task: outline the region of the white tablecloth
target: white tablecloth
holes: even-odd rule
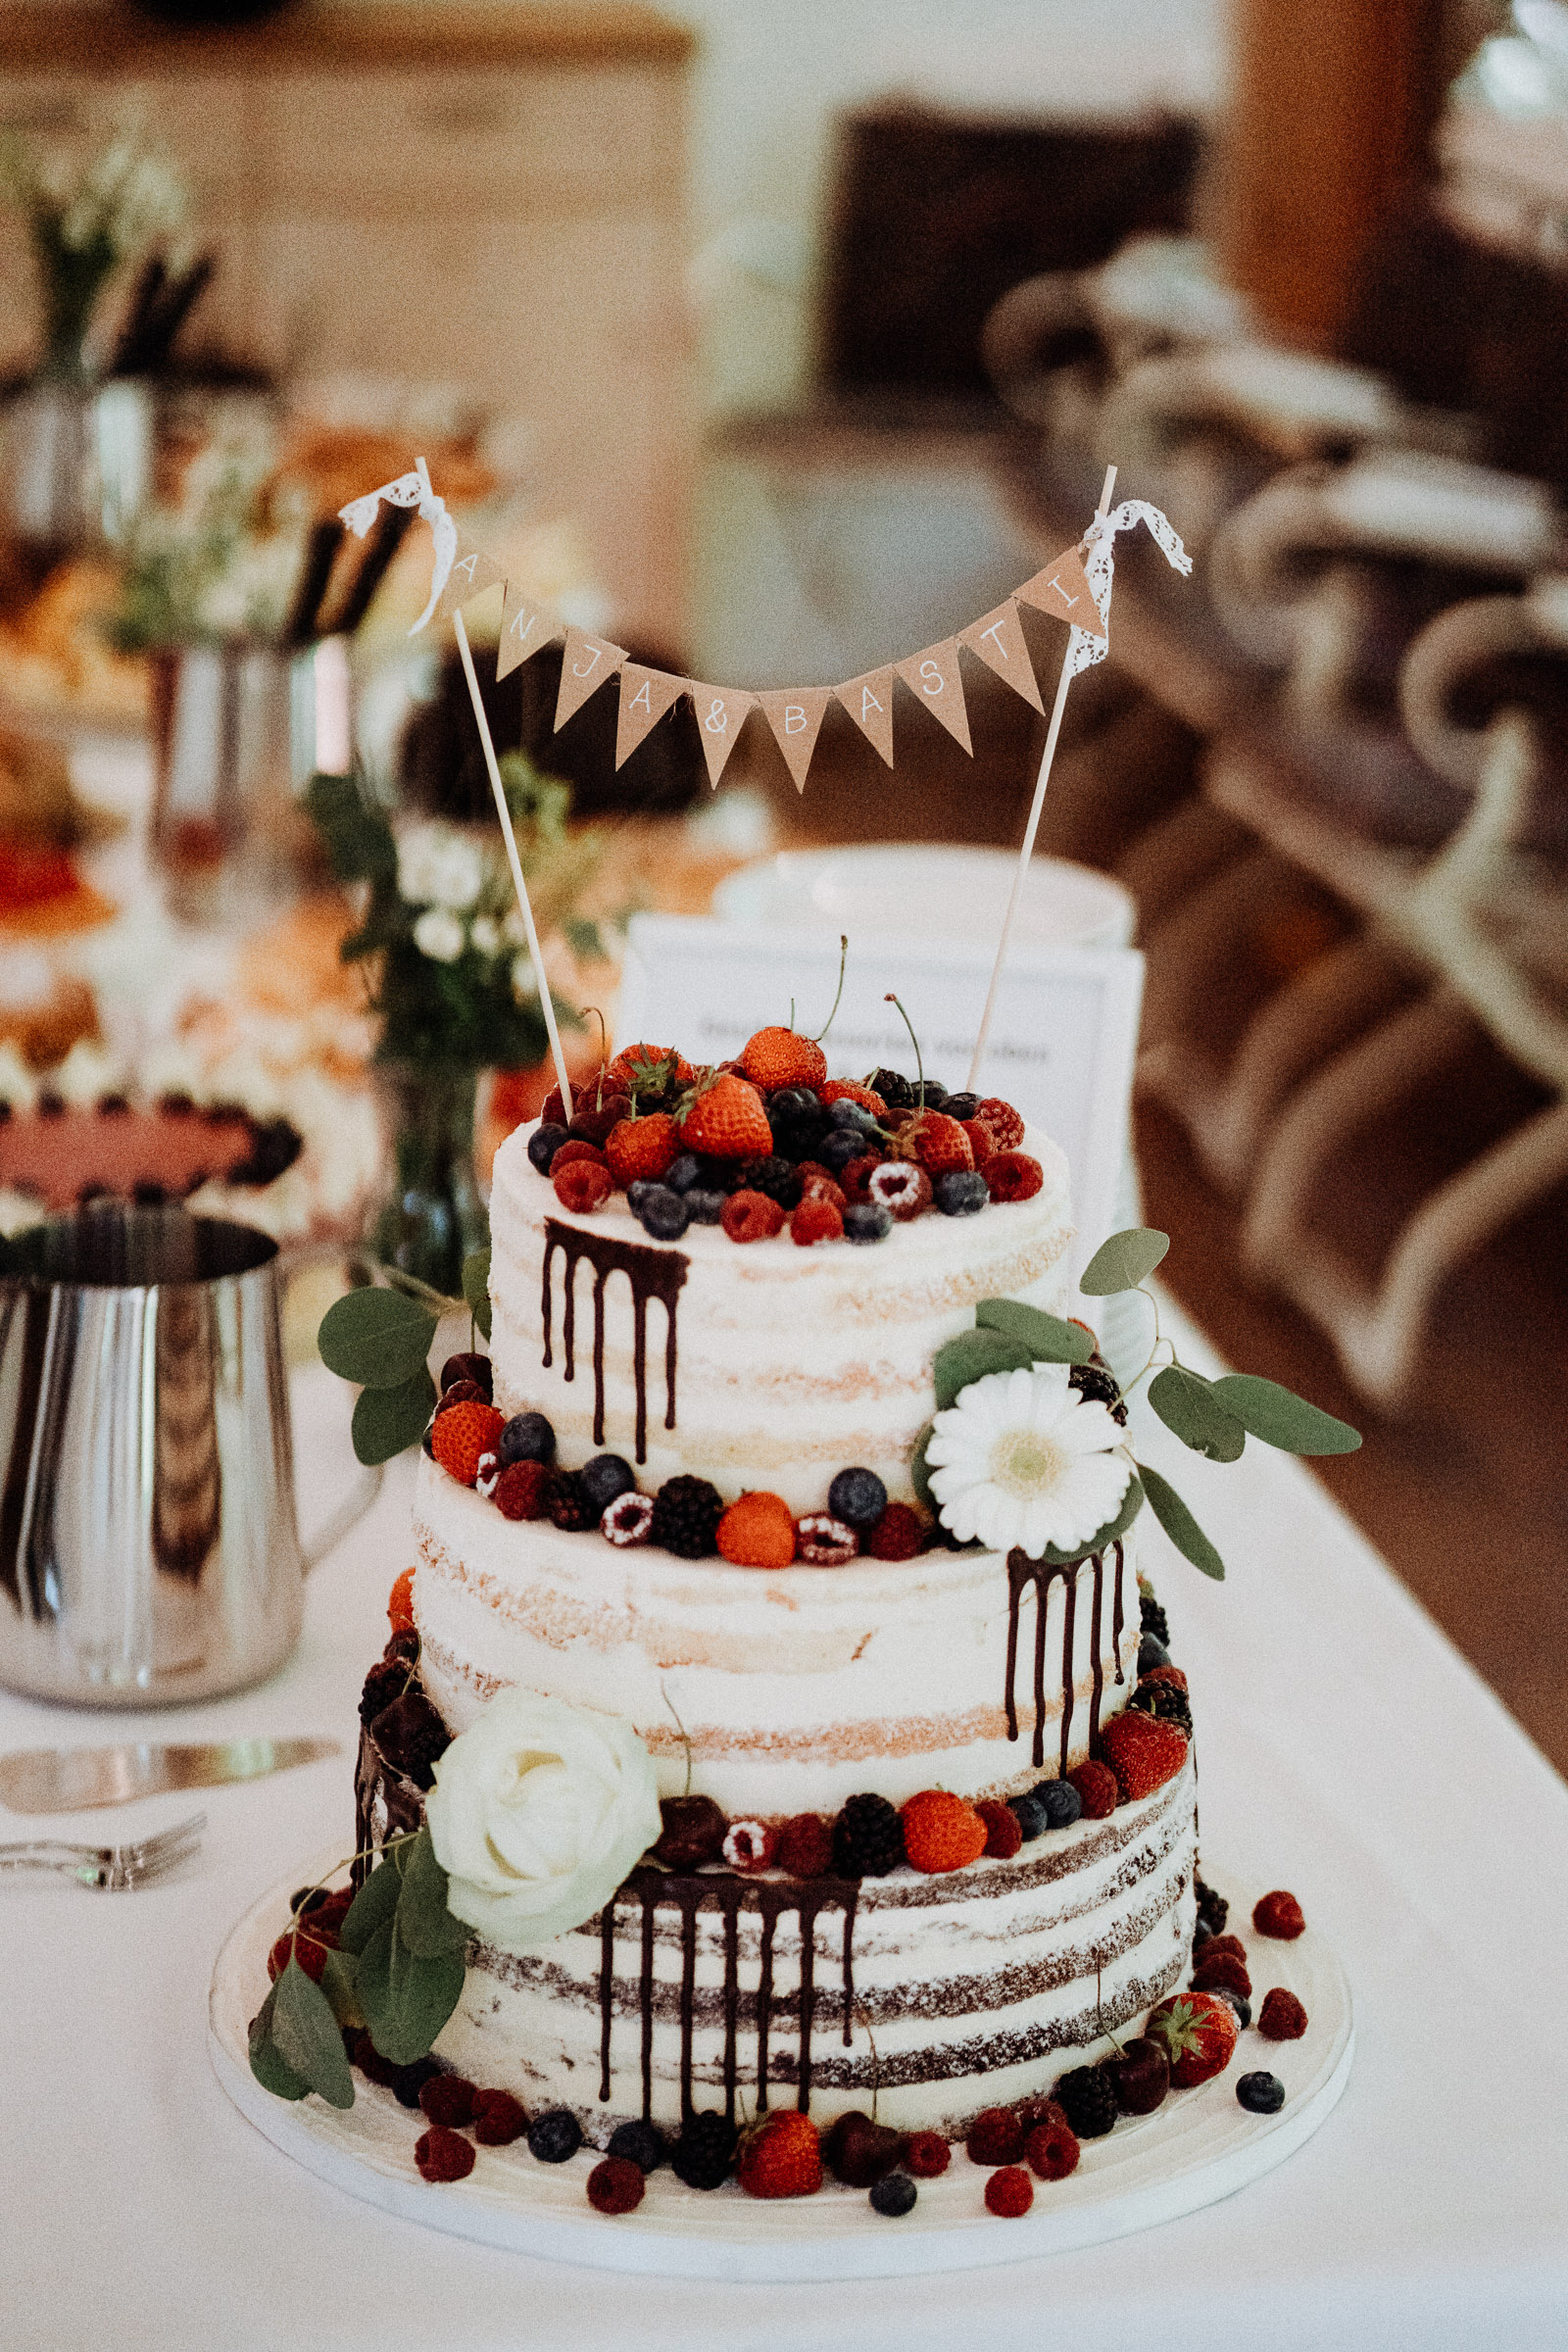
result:
[[[1358,2052],[1348,2094],[1319,2134],[1283,2168],[1229,2202],[1168,2227],[1077,2255],[943,2278],[803,2289],[647,2282],[521,2260],[386,2218],[292,2166],[238,2116],[216,2085],[204,2047],[209,1972],[230,1925],[259,1892],[353,1831],[349,1757],[206,1796],[210,1829],[201,1860],[175,1883],[121,1897],[29,1881],[1,1887],[0,2340],[22,2352],[489,2352],[519,2345],[629,2352],[855,2347],[857,2352],[1004,2352],[1078,2342],[1200,2352],[1526,2352],[1568,2345],[1568,1790],[1305,1471],[1256,1446],[1223,1470],[1154,1440],[1231,1567],[1214,1588],[1140,1530],[1193,1690],[1203,1741],[1202,1848],[1210,1874],[1292,1887],[1343,1955],[1356,1998]],[[0,1746],[69,1744],[115,1737],[353,1734],[359,1680],[382,1639],[384,1594],[408,1556],[408,1469],[398,1465],[371,1514],[314,1577],[299,1653],[266,1689],[173,1718],[62,1712],[0,1693]],[[347,1392],[316,1369],[297,1378],[296,1413],[306,1532],[347,1474]],[[145,1833],[182,1816],[191,1800],[171,1796],[77,1820],[82,1836]],[[36,1832],[0,1813],[0,1838]]]

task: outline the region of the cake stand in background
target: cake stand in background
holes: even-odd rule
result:
[[[993,937],[999,930],[1018,861],[1009,852],[953,845],[887,843],[812,851],[789,851],[733,874],[714,891],[710,908],[718,919],[775,930],[899,934],[968,943]],[[1109,876],[1069,860],[1038,856],[1032,862],[1012,934],[1018,946],[1122,951],[1133,945],[1137,906],[1129,891]],[[1135,1293],[1104,1301],[1097,1318],[1102,1352],[1119,1376],[1136,1372],[1148,1351],[1148,1308]],[[1129,1134],[1113,1220],[1117,1229],[1141,1224],[1140,1185]],[[943,1081],[961,1082],[962,1073],[943,1071]]]

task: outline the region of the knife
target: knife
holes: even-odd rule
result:
[[[112,1806],[155,1793],[245,1782],[341,1753],[341,1742],[327,1738],[254,1739],[205,1744],[134,1743],[92,1748],[19,1750],[0,1755],[0,1804],[19,1814],[46,1814]]]

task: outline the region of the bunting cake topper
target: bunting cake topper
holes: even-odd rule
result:
[[[569,1118],[572,1098],[536,931],[464,617],[464,608],[492,586],[503,590],[497,680],[547,646],[564,638],[554,724],[557,731],[612,677],[619,678],[615,764],[617,770],[678,702],[692,703],[711,789],[715,789],[754,708],[760,710],[802,793],[828,705],[835,700],[891,770],[896,763],[896,683],[973,757],[959,651],[966,651],[1043,714],[1044,707],[1018,612],[1022,605],[1065,622],[1068,636],[1018,865],[1003,925],[968,1079],[974,1086],[987,1040],[1006,950],[1033,852],[1070,681],[1107,656],[1115,538],[1143,523],[1174,569],[1190,574],[1193,563],[1163,513],[1139,499],[1109,507],[1117,468],[1108,466],[1097,514],[1085,534],[989,612],[934,645],[830,687],[747,690],[717,686],[633,662],[626,649],[568,624],[517,586],[446,510],[420,458],[414,469],[340,509],[343,524],[363,539],[382,503],[416,509],[433,532],[433,565],[429,596],[411,635],[436,617],[451,617],[490,776],[564,1103]]]
[[[908,723],[901,698],[921,709],[973,756],[960,655],[965,652],[1043,714],[1045,709],[1019,613],[1020,606],[1063,621],[1069,629],[1068,677],[1106,658],[1115,537],[1143,523],[1175,569],[1191,572],[1191,560],[1163,513],[1141,500],[1102,509],[1083,537],[988,612],[935,644],[835,685],[752,690],[720,685],[637,664],[619,645],[572,626],[505,573],[416,470],[351,502],[340,514],[350,531],[366,536],[380,502],[416,509],[432,529],[434,559],[429,596],[411,635],[437,618],[452,617],[492,586],[504,589],[495,676],[503,678],[546,647],[565,641],[554,723],[557,731],[612,677],[619,680],[615,763],[617,768],[680,700],[689,701],[699,728],[710,785],[715,790],[754,709],[760,712],[803,793],[828,705],[837,702],[889,768],[895,767],[900,741]]]

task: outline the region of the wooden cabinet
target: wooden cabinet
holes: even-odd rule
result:
[[[114,4],[0,5],[0,122],[51,135],[102,135],[132,114],[174,152],[192,180],[199,230],[218,248],[221,270],[201,317],[225,345],[285,373],[356,371],[459,386],[480,404],[529,420],[540,511],[578,518],[615,607],[615,623],[680,648],[687,631],[686,517],[693,424],[685,279],[687,33],[644,7],[468,7],[306,5],[253,30],[179,35]],[[28,259],[16,222],[0,221],[0,367],[24,364],[36,324]]]

